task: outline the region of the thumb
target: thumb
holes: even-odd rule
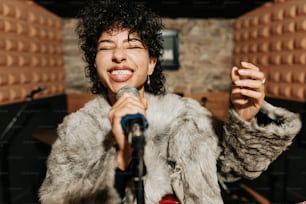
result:
[[[239,78],[238,67],[234,66],[232,69],[231,76],[231,78],[233,82],[237,80],[239,80]]]

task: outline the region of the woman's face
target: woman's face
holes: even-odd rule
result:
[[[133,33],[129,35],[128,30],[114,30],[102,33],[97,43],[97,53],[95,62],[95,66],[97,70],[100,79],[103,85],[107,87],[109,95],[117,93],[120,88],[127,85],[133,87],[137,88],[142,95],[144,92],[144,84],[147,78],[147,75],[151,75],[153,73],[156,62],[156,58],[150,58],[149,53],[147,48],[145,48],[137,34]]]

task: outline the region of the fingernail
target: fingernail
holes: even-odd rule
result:
[[[240,74],[247,74],[249,72],[247,70],[243,69],[239,69],[238,72]]]
[[[244,61],[241,61],[241,65],[243,66],[247,66],[248,63]]]
[[[239,86],[243,85],[242,81],[241,80],[237,80],[233,82],[235,83],[234,84]]]

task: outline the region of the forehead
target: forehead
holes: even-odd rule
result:
[[[108,30],[107,30],[103,32],[102,33],[100,37],[100,38],[111,37],[115,37],[132,38],[140,38],[138,34],[135,32],[130,32],[130,30],[128,29],[110,29]]]

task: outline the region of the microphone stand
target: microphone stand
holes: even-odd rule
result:
[[[15,115],[11,120],[10,123],[9,123],[1,134],[0,139],[0,147],[2,147],[4,146],[4,142],[6,138],[6,136],[8,133],[12,128],[15,124],[23,112],[27,107],[33,100],[33,95],[31,94],[29,94],[26,98],[25,102],[19,109]]]
[[[131,128],[130,134],[129,136],[132,140],[132,146],[134,150],[133,155],[133,162],[132,173],[134,178],[134,182],[136,194],[137,204],[143,204],[145,203],[144,194],[144,188],[143,177],[144,177],[146,173],[144,161],[144,150],[145,142],[144,131],[144,127],[142,126],[138,123],[134,123]]]
[[[22,113],[33,100],[35,94],[36,94],[47,89],[47,86],[45,85],[40,85],[38,88],[33,90],[26,96],[25,101],[26,101],[20,108],[7,126],[6,126],[5,130],[1,133],[0,138],[0,147],[3,147],[4,145],[5,144],[1,141],[3,140],[5,141],[7,133],[8,133],[15,124],[18,119]]]
[[[33,100],[34,95],[39,92],[47,88],[45,86],[43,87],[39,87],[38,89],[34,90],[26,96],[25,101],[25,103],[20,107],[15,115],[8,124],[3,131],[0,136],[0,150],[1,154],[0,163],[4,163],[0,166],[0,172],[4,172],[8,171],[8,167],[5,161],[7,154],[7,149],[5,146],[6,143],[8,143],[8,134],[13,127],[16,123],[24,111]],[[3,191],[4,195],[2,195],[6,201],[4,202],[8,202],[10,199],[9,190],[4,186],[9,184],[9,179],[7,178],[2,184],[1,182],[0,190]],[[0,202],[2,202],[1,194],[0,192]]]

